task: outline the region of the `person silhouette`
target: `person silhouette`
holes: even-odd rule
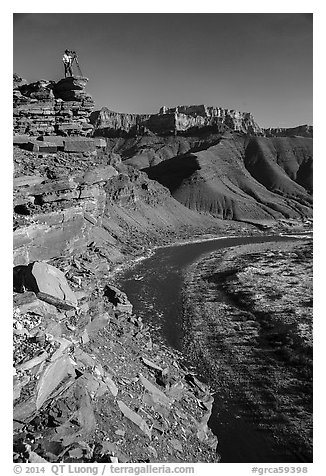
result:
[[[65,78],[70,76],[71,77],[73,76],[72,65],[73,57],[71,53],[68,49],[66,49],[62,59],[64,65],[65,71]]]

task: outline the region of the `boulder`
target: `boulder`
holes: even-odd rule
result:
[[[112,285],[106,285],[104,291],[104,296],[108,298],[108,299],[114,306],[116,310],[124,313],[131,314],[132,314],[133,307],[132,305],[129,301],[126,294],[114,286]]]
[[[35,292],[38,298],[56,306],[56,307],[67,310],[76,308],[77,304],[77,299],[73,292],[69,286],[63,272],[53,266],[43,262],[35,262],[26,266],[16,266],[14,269],[14,286],[16,290],[22,291],[27,290]]]
[[[59,95],[61,93],[59,92],[67,91],[84,90],[87,84],[88,80],[88,78],[82,77],[69,77],[61,79],[59,82],[57,82],[54,88],[55,93]]]
[[[13,73],[13,88],[14,90],[20,88],[22,86],[26,85],[27,83],[26,79],[21,78],[17,73]]]
[[[90,225],[84,218],[84,209],[79,205],[63,210],[51,211],[34,216],[35,222],[19,228],[14,231],[14,265],[24,265],[36,261],[46,261],[50,259],[67,253],[71,247],[75,250],[83,250],[89,240]],[[26,203],[26,198],[23,202]]]
[[[55,99],[52,91],[54,86],[54,82],[46,80],[41,80],[36,82],[20,86],[20,91],[23,95],[31,98],[36,100],[39,99]]]

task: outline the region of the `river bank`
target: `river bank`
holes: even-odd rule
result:
[[[14,458],[16,462],[37,461],[93,462],[118,461],[127,462],[218,462],[220,456],[216,453],[217,439],[207,426],[212,410],[213,400],[210,387],[196,378],[181,353],[160,341],[156,341],[151,328],[143,318],[143,296],[136,289],[137,303],[131,313],[116,310],[105,294],[105,286],[112,281],[112,268],[97,247],[93,245],[83,252],[52,259],[49,263],[63,271],[69,284],[78,297],[78,312],[62,312],[51,305],[45,306],[32,293],[16,294],[14,302],[14,343],[15,373]],[[37,388],[55,362],[54,380],[63,363],[64,373],[57,380],[59,385],[55,392],[48,394],[45,404],[35,409]],[[215,246],[211,239],[202,243],[194,242],[190,245],[156,249],[163,257],[176,249],[179,256],[186,247]],[[127,268],[132,273],[146,262],[138,255],[135,260],[138,266]],[[37,361],[45,346],[47,350],[46,360]],[[169,296],[163,296],[162,306],[170,305]],[[155,267],[155,276],[165,272]],[[220,236],[217,242],[222,243],[226,240]],[[143,281],[136,281],[132,283],[142,285]],[[234,237],[235,242],[243,239]]]
[[[269,440],[271,459],[275,448],[275,462],[312,461],[312,242],[281,242],[239,246],[212,253],[201,258],[188,269],[183,290],[184,304],[184,350],[191,361],[195,362],[216,392],[211,425],[215,433],[219,434],[222,462],[251,462],[237,446],[237,441],[230,442],[227,434],[231,431],[225,427],[225,405],[236,413],[240,432],[253,423],[263,439]],[[256,461],[264,461],[263,454],[259,460],[259,447]],[[250,444],[256,444],[253,438]]]
[[[272,236],[277,237],[282,237],[300,240],[304,238],[311,239],[313,231],[310,224],[293,223],[293,220],[283,220],[277,223],[275,222],[271,228],[263,230],[253,226],[249,226],[238,223],[235,223],[219,233],[214,233],[194,235],[189,233],[173,235],[165,237],[154,244],[145,251],[140,249],[134,256],[125,256],[122,262],[114,264],[110,271],[109,277],[115,281],[118,275],[138,266],[140,262],[153,256],[157,250],[174,247],[181,247],[187,245],[204,243],[209,242],[216,242],[217,240],[238,239],[250,237],[259,237],[263,238]],[[229,230],[229,234],[224,233]]]

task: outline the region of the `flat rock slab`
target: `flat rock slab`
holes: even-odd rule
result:
[[[88,123],[82,123],[81,126],[83,131],[89,131],[94,129],[94,126]],[[95,146],[99,147],[98,145]]]
[[[13,136],[13,144],[16,145],[26,144],[31,140],[31,136],[27,135],[17,135]]]
[[[14,270],[14,286],[19,287],[15,281],[19,280],[20,289],[26,289],[35,292],[38,298],[59,308],[68,310],[76,308],[77,304],[77,299],[73,292],[69,286],[63,272],[53,266],[46,263],[37,261],[27,266],[17,266]]]
[[[64,142],[64,151],[67,152],[93,152],[96,150],[96,146],[94,141],[93,139],[83,138],[79,138],[75,137],[77,138],[65,139]]]
[[[64,145],[64,137],[62,136],[48,135],[50,136],[42,136],[40,140],[44,142],[52,143],[57,145],[57,147],[63,147]]]
[[[27,150],[35,152],[50,153],[56,153],[57,151],[57,146],[56,144],[42,141],[30,141],[23,147]]]
[[[54,267],[43,262],[35,262],[32,269],[32,273],[36,281],[39,290],[38,297],[44,296],[43,297],[45,301],[47,297],[52,297],[56,299],[71,308],[75,308],[77,305],[77,300],[73,292],[70,288],[65,277],[63,272]]]
[[[13,300],[13,305],[14,309],[19,307],[20,312],[24,314],[28,312],[32,312],[32,313],[44,316],[53,316],[57,319],[60,315],[60,314],[55,306],[52,306],[46,302],[42,301],[38,298],[34,292],[25,292],[23,293],[19,293],[14,295]]]
[[[106,140],[104,138],[96,137],[94,139],[96,146],[97,147],[101,148],[105,148],[106,146]]]
[[[39,184],[45,181],[47,177],[37,176],[39,175],[27,176],[23,176],[17,177],[13,179],[13,185],[14,189],[17,188],[26,186],[30,186]]]
[[[66,123],[58,124],[57,129],[58,127],[58,132],[62,132],[63,133],[69,131],[80,131],[82,127],[81,125],[82,124],[70,122],[72,123]]]

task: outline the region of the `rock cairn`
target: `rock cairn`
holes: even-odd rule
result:
[[[92,98],[85,90],[88,79],[83,77],[70,77],[62,79],[58,82],[43,80],[28,84],[25,80],[14,74],[13,91],[13,125],[14,135],[19,135],[24,134],[32,136],[38,136],[42,135],[49,136],[54,135],[69,136],[73,135],[88,136],[92,133],[93,127],[90,123],[89,117],[94,108],[94,102]]]

